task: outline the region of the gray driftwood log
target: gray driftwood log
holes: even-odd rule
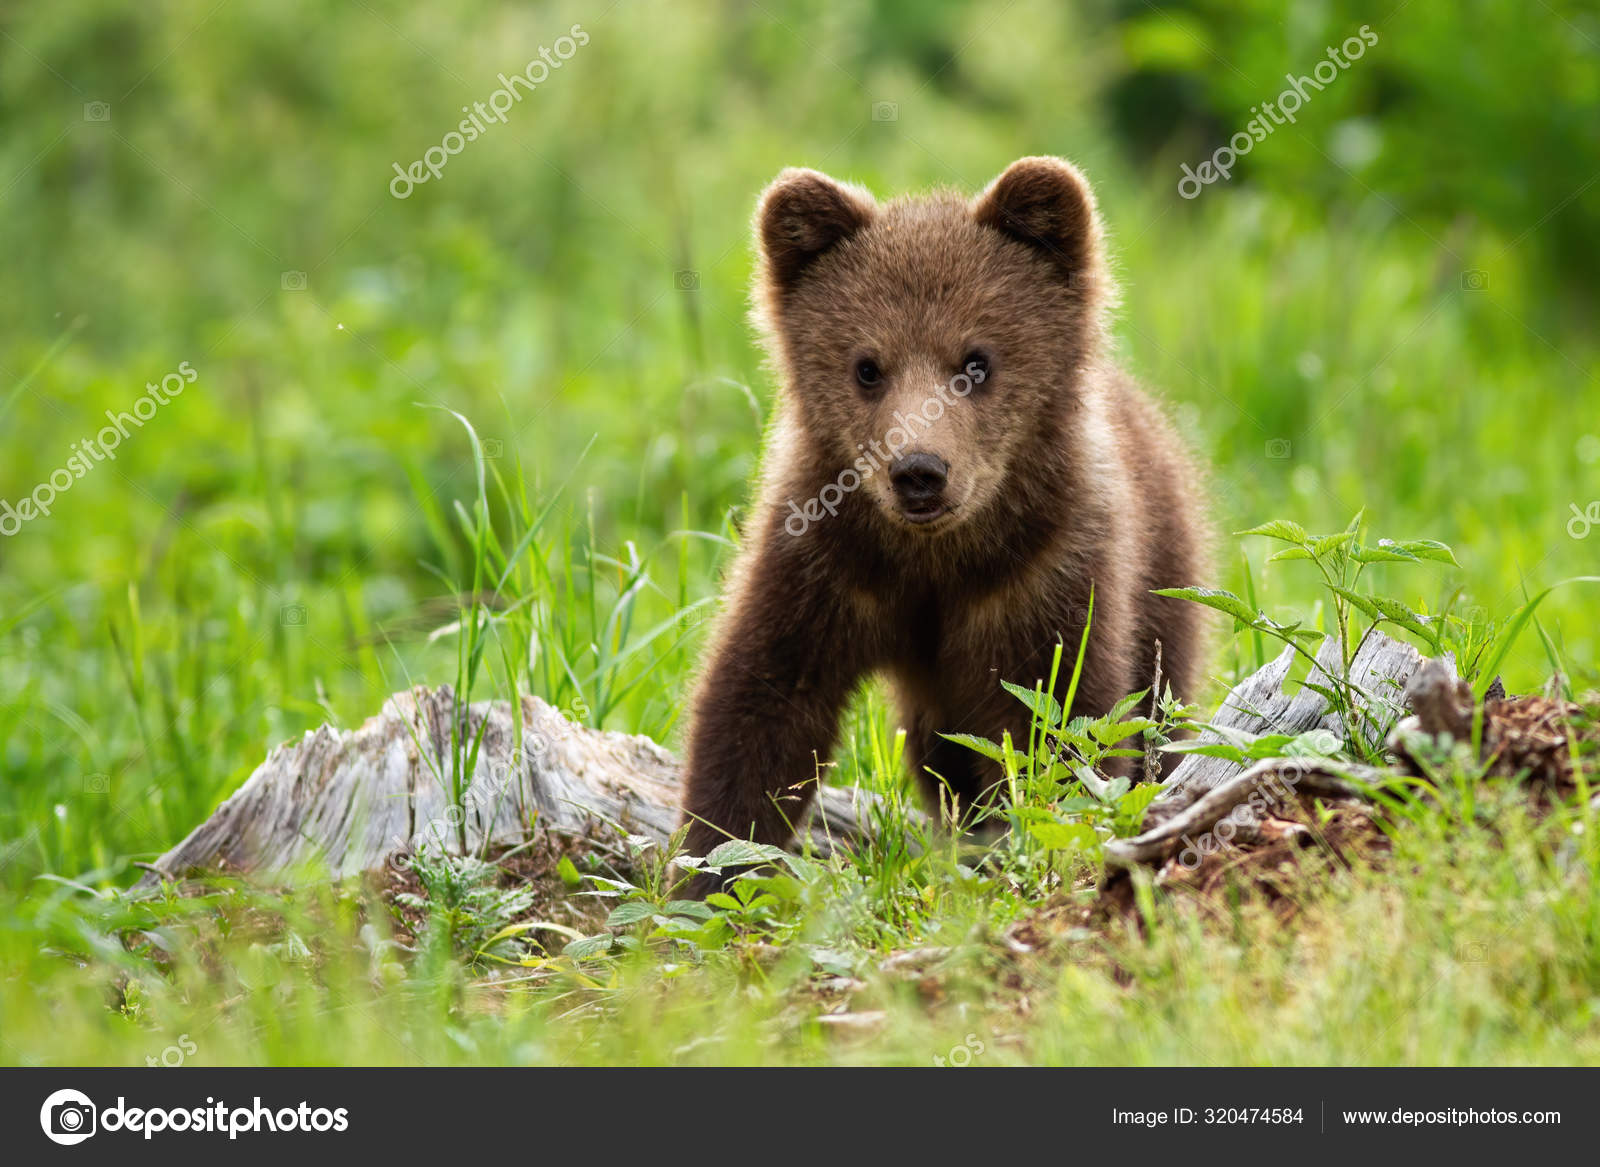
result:
[[[324,726],[274,750],[243,786],[189,836],[151,865],[143,886],[202,872],[224,871],[266,880],[289,880],[310,872],[349,876],[380,869],[395,856],[429,846],[455,851],[463,834],[468,848],[518,845],[536,829],[598,838],[617,829],[665,843],[677,821],[680,792],[677,759],[647,737],[593,730],[573,724],[541,699],[522,699],[520,740],[509,702],[478,703],[468,711],[469,734],[484,734],[462,809],[453,810],[448,794],[452,692],[446,687],[398,693],[361,727],[347,731]],[[1198,754],[1180,763],[1147,815],[1145,835],[1112,844],[1112,861],[1137,862],[1156,856],[1169,834],[1176,838],[1211,813],[1226,814],[1268,770],[1258,765],[1239,787],[1243,766]],[[1211,721],[1247,733],[1343,731],[1338,719],[1312,688],[1284,692],[1293,653],[1290,649],[1233,689]],[[1364,729],[1375,743],[1400,714],[1404,686],[1421,659],[1409,646],[1373,633],[1356,653],[1351,679],[1367,697],[1371,715]],[[802,829],[821,854],[870,830],[873,795],[853,787],[824,787]],[[1340,650],[1330,638],[1317,654],[1323,669],[1333,669]],[[1343,781],[1317,767],[1312,783]]]

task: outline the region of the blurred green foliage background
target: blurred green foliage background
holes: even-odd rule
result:
[[[1448,599],[1500,618],[1531,588],[1600,567],[1600,533],[1575,539],[1567,527],[1600,493],[1600,387],[1593,322],[1600,253],[1600,14],[1593,3],[1111,2],[643,2],[548,4],[164,0],[145,5],[20,3],[0,14],[0,312],[0,498],[15,502],[67,461],[72,446],[186,360],[199,380],[0,549],[0,884],[18,887],[40,869],[111,881],[179,838],[244,778],[272,745],[327,719],[354,725],[407,682],[451,680],[454,648],[427,635],[451,618],[460,562],[449,506],[472,493],[471,451],[443,405],[470,417],[507,475],[520,462],[544,499],[566,482],[547,546],[562,586],[527,599],[571,644],[615,651],[616,559],[649,565],[636,620],[646,627],[712,594],[744,501],[774,387],[746,323],[750,213],[761,187],[784,165],[811,165],[888,195],[939,185],[974,191],[1024,153],[1068,155],[1095,179],[1125,287],[1118,341],[1128,365],[1158,388],[1214,471],[1215,513],[1224,532],[1278,516],[1333,530],[1364,506],[1376,534],[1450,541],[1463,568],[1379,575],[1381,587],[1435,610]],[[1208,157],[1272,98],[1365,24],[1379,42],[1196,200],[1178,196],[1179,167]],[[392,177],[576,23],[590,41],[408,199],[390,195]],[[603,723],[674,740],[696,640],[622,666],[634,686]],[[1263,547],[1225,539],[1219,585],[1241,588],[1246,553],[1267,610],[1306,612],[1315,589],[1288,564],[1262,571]],[[1543,609],[1553,647],[1574,670],[1597,658],[1593,611],[1576,592]],[[543,695],[592,718],[582,666]],[[1551,666],[1529,637],[1509,681],[1531,687]],[[1251,661],[1232,645],[1217,660],[1219,679]]]

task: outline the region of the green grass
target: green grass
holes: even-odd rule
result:
[[[312,891],[287,900],[244,893],[140,907],[105,904],[54,886],[36,897],[27,915],[32,937],[86,960],[10,984],[5,1003],[9,1056],[21,1061],[134,1064],[188,1037],[199,1064],[262,1063],[596,1064],[865,1063],[928,1065],[973,1033],[987,1046],[979,1064],[1521,1064],[1593,1062],[1600,1052],[1594,992],[1597,913],[1581,882],[1594,878],[1600,854],[1576,820],[1538,825],[1523,816],[1519,797],[1496,800],[1496,826],[1424,824],[1400,836],[1391,866],[1334,878],[1291,928],[1257,905],[1208,915],[1164,905],[1138,930],[1080,941],[1045,959],[1007,956],[997,937],[1028,906],[1025,898],[935,859],[895,873],[895,911],[885,902],[882,870],[846,870],[819,875],[773,923],[785,941],[774,964],[734,947],[690,967],[650,951],[577,965],[583,974],[516,969],[499,982],[468,971],[442,944],[423,942],[407,957],[358,920],[352,903]],[[850,973],[864,980],[854,1005],[886,1012],[881,1026],[864,1035],[837,1035],[812,1020],[829,998],[819,978]],[[889,943],[951,946],[933,965],[940,989],[936,1005],[903,979],[873,971]],[[108,925],[135,926],[142,917],[151,924],[136,955],[102,939]],[[157,970],[147,957],[151,942],[172,954]],[[286,920],[288,932],[262,926],[267,915]]]
[[[1373,64],[1253,156],[1250,168],[1191,203],[1175,196],[1176,164],[1207,151],[1359,14],[1345,4],[1248,37],[1203,3],[1174,14],[1040,5],[798,5],[778,22],[742,5],[355,7],[177,1],[152,9],[34,4],[7,16],[0,41],[0,237],[13,261],[0,276],[0,500],[26,495],[114,412],[186,360],[199,377],[0,551],[0,1063],[138,1063],[189,1033],[205,1062],[887,1062],[924,1064],[976,1033],[985,1062],[1593,1062],[1599,993],[1594,832],[1548,823],[1426,817],[1384,872],[1340,877],[1291,930],[1249,907],[1221,925],[1163,904],[1148,937],[1121,936],[1028,972],[1026,1020],[997,992],[1000,931],[1032,909],[1040,888],[965,869],[944,847],[918,858],[894,849],[809,875],[778,907],[783,955],[769,968],[733,946],[695,965],[624,953],[593,986],[558,977],[489,988],[448,945],[397,955],[379,917],[315,891],[136,906],[114,894],[241,784],[270,747],[325,722],[354,726],[409,683],[465,683],[476,699],[532,691],[586,722],[678,743],[686,689],[754,470],[774,388],[745,319],[753,199],[782,165],[812,164],[886,194],[941,184],[976,190],[1018,155],[1051,150],[1077,159],[1096,181],[1125,290],[1116,341],[1127,364],[1159,390],[1208,463],[1217,527],[1231,533],[1275,515],[1336,531],[1359,509],[1384,534],[1449,542],[1460,567],[1371,566],[1371,586],[1423,612],[1450,609],[1502,625],[1551,583],[1595,572],[1600,533],[1573,539],[1566,523],[1600,493],[1600,364],[1583,231],[1596,206],[1581,146],[1594,127],[1585,5],[1530,23],[1477,81],[1549,75],[1565,96],[1547,119],[1529,104],[1510,128],[1467,116],[1483,95],[1415,63],[1485,39],[1487,9],[1448,33],[1417,4],[1396,10]],[[873,986],[889,1018],[873,1033],[849,1039],[815,1024],[817,969],[871,971],[876,954],[918,944],[956,947],[948,999],[936,1008],[902,985]],[[577,21],[593,40],[510,116],[402,203],[384,185],[496,83]],[[1535,688],[1558,662],[1581,691],[1600,656],[1592,588],[1548,596],[1500,667],[1514,692]],[[1319,582],[1253,538],[1224,538],[1214,580],[1279,620],[1333,627]],[[852,707],[835,776],[906,800],[891,710],[873,689]],[[1175,70],[1182,134],[1155,144],[1129,128],[1125,92],[1159,58]],[[1341,173],[1325,156],[1355,122],[1388,135],[1373,169]],[[1249,631],[1220,645],[1207,701],[1261,659]],[[170,964],[124,929],[152,930]],[[83,120],[89,101],[110,102],[109,122]],[[1529,118],[1550,129],[1540,144],[1518,137]],[[1458,119],[1484,140],[1448,139]]]

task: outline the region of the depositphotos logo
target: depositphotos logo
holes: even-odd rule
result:
[[[302,1132],[343,1132],[349,1129],[347,1108],[313,1108],[303,1100],[297,1107],[272,1110],[257,1095],[249,1107],[234,1107],[208,1096],[205,1106],[166,1108],[127,1107],[124,1097],[118,1096],[115,1106],[101,1112],[84,1093],[65,1088],[52,1093],[41,1106],[40,1123],[46,1136],[59,1145],[75,1145],[99,1133],[125,1132],[141,1134],[146,1141],[161,1132],[226,1133],[231,1141],[243,1134]]]
[[[74,1145],[87,1139],[96,1133],[97,1110],[91,1100],[80,1092],[69,1089],[55,1091],[47,1097],[41,1109],[40,1121],[45,1134],[55,1143],[63,1145]]]

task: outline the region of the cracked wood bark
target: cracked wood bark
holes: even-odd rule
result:
[[[539,698],[523,698],[520,744],[508,702],[476,703],[468,712],[469,736],[483,727],[482,743],[462,811],[453,812],[447,794],[452,690],[443,687],[398,693],[361,727],[346,731],[324,726],[274,750],[243,786],[185,839],[153,863],[140,887],[198,872],[221,870],[272,881],[318,871],[342,877],[379,869],[396,853],[431,845],[456,850],[461,827],[468,847],[520,845],[536,829],[597,837],[615,825],[663,844],[676,824],[680,799],[678,761],[647,737],[598,731],[575,725]],[[1321,726],[1342,733],[1338,718],[1311,688],[1283,691],[1293,656],[1289,649],[1231,691],[1211,721],[1250,733],[1305,732]],[[1369,701],[1364,729],[1375,743],[1402,710],[1401,692],[1422,658],[1408,646],[1375,633],[1359,647],[1351,677]],[[1124,842],[1133,850],[1172,819],[1239,775],[1244,768],[1222,759],[1194,755],[1182,761],[1147,814],[1145,835]],[[823,787],[802,830],[822,854],[869,831],[873,794],[854,788]],[[1319,649],[1319,681],[1335,668],[1339,649],[1331,638]],[[1205,808],[1230,802],[1237,790]]]

